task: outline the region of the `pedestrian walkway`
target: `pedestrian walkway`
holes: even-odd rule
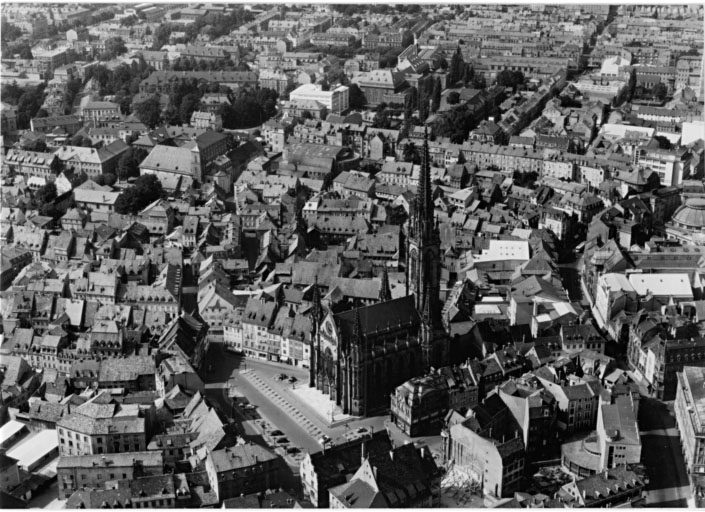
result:
[[[328,396],[324,394],[315,388],[306,386],[301,386],[291,390],[294,394],[316,413],[323,422],[328,424],[333,427],[354,419],[351,415],[343,413],[340,407],[330,400]]]
[[[290,402],[284,398],[276,391],[254,370],[249,369],[242,372],[240,375],[256,386],[258,390],[276,405],[289,414],[291,418],[311,436],[316,440],[323,436],[323,431],[317,426]]]

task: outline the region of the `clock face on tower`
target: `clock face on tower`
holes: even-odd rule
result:
[[[332,336],[333,334],[333,330],[332,326],[330,322],[326,322],[324,326],[324,330],[327,335]]]

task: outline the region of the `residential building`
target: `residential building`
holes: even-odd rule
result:
[[[57,430],[59,442],[59,451],[61,456],[98,455],[125,452],[133,452],[146,450],[147,423],[145,417],[141,417],[138,405],[120,405],[110,401],[108,392],[102,392],[91,400],[72,410],[71,414],[63,417],[57,424]]]
[[[283,475],[282,460],[276,455],[264,447],[251,443],[247,443],[217,450],[209,451],[205,461],[205,470],[208,476],[208,482],[215,491],[219,501],[236,497],[246,494],[251,494],[263,492],[269,489],[275,489],[281,486]]]
[[[464,468],[474,481],[483,482],[483,492],[499,498],[510,496],[519,490],[525,467],[525,447],[521,436],[519,427],[514,420],[509,409],[497,394],[492,394],[481,403],[472,408],[468,418],[446,427],[443,434],[445,460],[452,460],[455,465]]]
[[[83,488],[104,489],[107,482],[118,480],[131,480],[147,475],[163,475],[164,463],[161,451],[147,451],[143,450],[123,453],[112,453],[101,455],[86,455],[60,456],[57,468],[57,477],[59,492],[59,499],[68,499],[75,492]]]

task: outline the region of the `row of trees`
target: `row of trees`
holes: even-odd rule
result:
[[[122,214],[137,214],[147,206],[163,196],[163,188],[158,178],[154,175],[145,175],[137,178],[132,186],[127,187],[119,196],[115,204],[116,212]],[[37,209],[41,215],[57,218],[61,216],[66,212],[66,208],[57,207],[56,200],[58,195],[56,186],[54,182],[49,182],[38,189],[32,194],[27,205],[29,209]],[[95,177],[94,181],[100,185],[112,186],[117,180],[114,174],[105,174]],[[70,180],[74,188],[80,185],[88,179],[85,173],[72,175]]]
[[[250,128],[261,124],[272,117],[276,115],[277,102],[278,96],[275,90],[264,88],[259,88],[255,89],[247,88],[240,88],[231,98],[231,105],[225,105],[221,106],[218,112],[222,117],[224,128],[233,129],[237,129]]]
[[[233,6],[230,12],[226,15],[218,13],[211,13],[198,19],[186,28],[186,37],[188,41],[194,41],[199,34],[203,34],[208,36],[213,39],[229,34],[233,29],[253,20],[255,15],[250,11],[246,10],[241,6]]]

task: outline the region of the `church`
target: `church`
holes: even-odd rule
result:
[[[391,394],[397,386],[409,379],[423,374],[433,367],[437,368],[448,364],[449,340],[442,326],[440,296],[441,257],[439,228],[435,218],[430,176],[430,162],[427,136],[424,141],[421,171],[415,204],[407,226],[406,296],[395,299],[390,298],[387,274],[383,273],[383,300],[375,304],[338,313],[326,312],[321,304],[318,286],[314,287],[309,385],[328,395],[347,415],[366,416],[383,411],[389,407]]]

